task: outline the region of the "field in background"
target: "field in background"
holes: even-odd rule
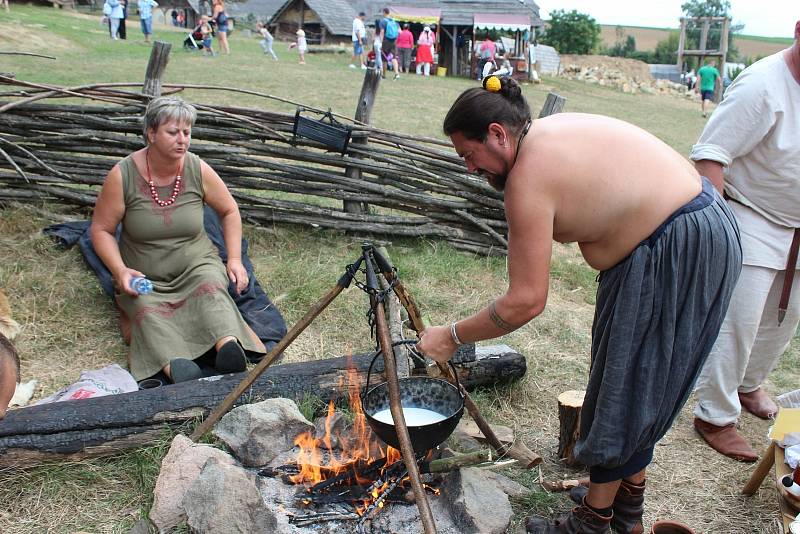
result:
[[[36,208],[15,206],[0,209],[0,281],[24,330],[18,341],[24,380],[39,378],[38,399],[77,379],[79,370],[125,362],[126,348],[121,342],[111,301],[100,289],[77,250],[59,250],[40,230],[52,222]],[[545,478],[573,478],[582,474],[554,460],[558,427],[555,395],[567,389],[583,389],[586,379],[596,273],[584,265],[576,246],[556,244],[551,271],[551,287],[546,312],[526,326],[501,340],[527,356],[528,374],[512,386],[480,391],[474,396],[490,422],[512,426],[520,437],[546,459],[540,471]],[[152,488],[166,447],[165,443],[108,459],[56,464],[36,469],[0,471],[0,533],[125,532],[150,508]],[[700,533],[748,534],[773,531],[777,513],[772,482],[767,482],[752,500],[738,494],[753,468],[723,458],[701,444],[692,429],[689,405],[665,439],[658,445],[649,474],[646,520],[670,517],[690,524]],[[0,11],[0,31],[4,48],[54,55],[58,60],[0,55],[0,72],[15,72],[19,79],[72,86],[99,81],[142,81],[149,52],[134,21],[129,21],[129,40],[112,42],[96,17],[13,4],[10,14]],[[285,43],[275,43],[280,62],[265,58],[256,41],[237,31],[231,37],[232,56],[208,58],[180,49],[185,31],[157,26],[156,38],[174,43],[164,82],[217,84],[252,89],[352,116],[361,84],[362,71],[347,68],[349,54],[310,54],[302,67]],[[244,227],[258,278],[291,325],[332,285],[357,252],[364,236],[286,226],[260,227]],[[505,260],[460,254],[439,241],[394,239],[388,247],[403,280],[433,323],[449,322],[477,310],[506,289]],[[550,89],[566,97],[566,111],[606,114],[635,123],[686,155],[704,126],[697,102],[673,96],[629,95],[606,87],[546,76],[542,84],[523,88],[536,115]],[[455,78],[421,78],[410,76],[381,83],[372,117],[376,125],[403,132],[441,138],[441,121],[454,97],[477,82]],[[364,319],[365,297],[353,288],[342,295],[291,347],[287,358],[296,362],[339,355],[367,348],[369,333]],[[294,107],[254,96],[206,91],[184,92],[188,100],[293,111]],[[799,350],[796,341],[766,386],[772,392],[783,392],[800,384]],[[538,491],[527,500],[515,503],[518,525],[523,516],[534,511],[548,514],[570,509],[568,498]],[[761,448],[769,423],[745,414],[740,429],[753,445]],[[537,491],[539,470],[513,475]]]
[[[734,42],[739,51],[741,57],[749,57],[754,59],[773,54],[791,45],[793,41],[791,38],[775,38],[744,35],[736,35]],[[678,31],[677,27],[673,29],[665,28],[655,28],[628,26],[621,26],[625,35],[632,35],[636,41],[636,49],[642,51],[654,51],[658,42],[668,38],[670,31]],[[601,25],[601,39],[607,47],[613,45],[617,40],[617,25]],[[792,28],[787,25],[787,33],[791,33]]]

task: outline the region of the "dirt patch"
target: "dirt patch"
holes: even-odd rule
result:
[[[562,68],[573,65],[583,68],[601,68],[604,70],[619,70],[625,77],[632,78],[636,78],[641,81],[648,81],[652,80],[649,65],[639,60],[599,55],[581,55],[563,54],[560,56]]]
[[[6,50],[41,53],[54,56],[56,52],[75,51],[81,49],[74,42],[49,32],[44,24],[28,24],[0,22],[0,33],[3,37]]]

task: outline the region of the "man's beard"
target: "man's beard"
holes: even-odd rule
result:
[[[504,190],[508,176],[508,172],[500,174],[487,174],[486,176],[487,180],[492,187],[498,191],[504,191]]]

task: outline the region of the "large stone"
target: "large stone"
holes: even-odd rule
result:
[[[522,498],[530,494],[531,490],[525,486],[502,474],[489,470],[483,470],[483,472],[487,478],[491,480],[495,485],[510,497],[515,499]]]
[[[199,475],[204,465],[212,457],[221,463],[230,465],[234,464],[234,460],[225,452],[210,446],[196,444],[184,435],[179,434],[173,439],[170,449],[162,461],[161,469],[155,485],[153,505],[150,511],[149,518],[159,531],[164,531],[172,528],[186,520],[186,514],[182,504],[185,494],[189,487]]]
[[[224,416],[213,430],[214,435],[226,443],[241,462],[247,466],[262,466],[267,464],[280,453],[293,447],[295,438],[304,432],[314,432],[314,426],[302,415],[294,402],[284,398],[275,398],[252,404],[239,406]]]
[[[221,462],[211,457],[204,466],[201,472],[184,496],[183,504],[191,531],[198,534],[257,533],[273,532],[277,524],[276,518],[268,511],[251,475],[241,467]]]
[[[448,501],[451,518],[463,534],[505,534],[510,524],[513,512],[507,495],[497,484],[487,477],[482,470],[474,468],[466,468],[451,473],[442,489],[442,497]]]

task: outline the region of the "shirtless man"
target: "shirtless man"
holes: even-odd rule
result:
[[[18,355],[14,347],[5,335],[0,332],[0,419],[4,418],[10,402],[13,397],[19,382],[20,372],[20,364]]]
[[[650,463],[656,442],[666,433],[686,400],[717,335],[741,266],[741,250],[734,218],[710,182],[701,178],[689,162],[653,135],[622,121],[594,115],[565,113],[531,122],[529,107],[514,80],[487,77],[482,88],[468,89],[456,100],[444,120],[444,130],[471,172],[482,174],[496,189],[505,190],[505,206],[508,225],[508,291],[486,308],[452,325],[431,327],[423,333],[418,349],[437,361],[447,361],[460,344],[499,337],[524,325],[543,311],[547,299],[552,241],[577,242],[587,263],[600,272],[595,319],[592,331],[592,364],[582,414],[580,437],[575,449],[576,458],[590,468],[591,485],[581,505],[556,521],[530,517],[525,525],[530,533],[572,533],[641,532],[646,466]]]

